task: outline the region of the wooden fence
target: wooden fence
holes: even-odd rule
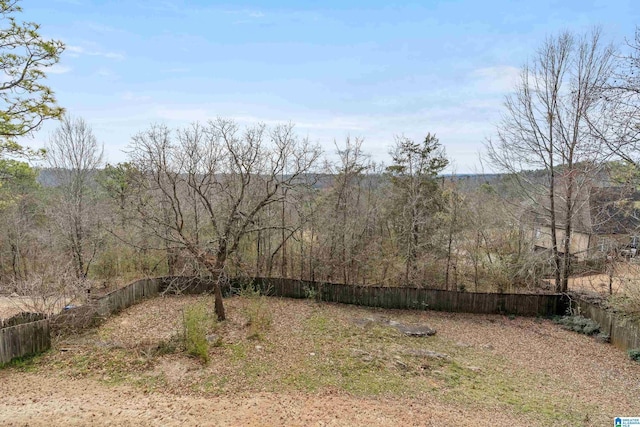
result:
[[[607,310],[594,303],[581,300],[572,301],[572,307],[578,314],[591,319],[599,324],[601,332],[609,335],[611,344],[623,350],[640,349],[640,323],[623,316]]]
[[[523,316],[541,316],[546,317],[565,313],[567,307],[564,298],[556,294],[500,294],[451,291],[416,288],[359,286],[313,282],[273,278],[244,279],[251,282],[264,293],[268,295],[295,298],[303,298],[314,297],[323,301],[395,309],[414,309],[489,314],[511,314]]]
[[[74,330],[78,330],[97,325],[110,316],[139,302],[147,298],[159,296],[160,287],[165,283],[162,279],[140,279],[124,287],[111,292],[100,298],[91,301],[84,305],[68,309],[52,317],[51,320],[53,332],[57,333],[61,331]]]
[[[45,351],[50,348],[50,336],[49,323],[48,319],[33,322],[18,324],[14,326],[6,327],[0,329],[0,365],[8,363],[15,358],[27,356],[39,353]]]
[[[523,316],[543,316],[566,315],[570,300],[565,296],[558,294],[544,295],[475,293],[414,288],[370,287],[317,283],[285,279],[263,278],[248,279],[263,292],[269,295],[296,298],[302,298],[313,296],[324,301],[395,309],[422,309],[453,312],[496,314],[511,314]],[[574,309],[579,307],[579,314],[593,320],[599,324],[602,332],[609,335],[612,344],[621,350],[640,349],[640,323],[618,314],[612,313],[594,303],[578,299],[571,302]]]
[[[39,313],[21,312],[9,318],[4,320],[0,319],[0,328],[6,328],[22,324],[27,323],[33,322],[45,319],[46,315]]]
[[[411,309],[488,314],[510,314],[524,316],[549,316],[565,314],[569,301],[560,295],[474,293],[416,288],[357,286],[274,278],[233,279],[231,289],[249,285],[254,286],[266,295],[294,298],[314,298],[323,301],[393,309]],[[48,319],[13,325],[0,329],[0,363],[7,363],[13,358],[41,352],[50,347],[50,326],[53,333],[58,333],[62,330],[80,329],[96,325],[108,317],[144,299],[157,296],[162,293],[200,294],[212,290],[212,280],[189,277],[164,277],[151,279],[141,279],[80,307],[72,308]],[[598,322],[604,332],[608,332],[614,345],[623,349],[640,348],[640,327],[614,315],[588,302],[573,302],[580,306],[581,314]]]

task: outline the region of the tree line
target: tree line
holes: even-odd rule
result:
[[[296,133],[293,124],[244,126],[224,118],[177,128],[154,124],[130,138],[127,162],[106,165],[102,148],[88,123],[63,111],[57,104],[52,91],[42,83],[47,69],[58,61],[64,46],[58,41],[41,39],[37,25],[8,19],[20,11],[15,1],[0,0],[0,15],[9,21],[0,51],[1,68],[7,76],[0,89],[3,105],[0,117],[0,288],[10,292],[67,295],[141,275],[205,274],[215,276],[216,313],[222,320],[225,316],[221,293],[231,275],[278,276],[319,281],[398,286],[409,285],[496,292],[517,288],[537,289],[551,281],[556,291],[566,291],[572,267],[571,244],[582,195],[609,171],[616,173],[605,180],[636,186],[640,124],[640,32],[620,51],[603,41],[598,29],[582,35],[564,33],[547,39],[522,69],[518,83],[506,99],[502,121],[497,124],[497,136],[487,141],[487,160],[501,175],[461,177],[441,175],[449,163],[439,138],[429,132],[418,142],[401,135],[389,144],[390,165],[375,164],[365,152],[361,137],[335,143],[335,161],[325,157],[318,145]],[[17,137],[28,134],[46,119],[60,119],[60,126],[51,134],[45,152],[33,152],[19,145]],[[546,253],[533,253],[529,219],[533,212],[551,231],[551,246]],[[36,168],[29,159],[41,159]]]

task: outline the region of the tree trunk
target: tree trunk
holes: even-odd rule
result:
[[[553,161],[553,153],[550,153],[549,157],[550,163],[550,183],[549,188],[550,210],[550,222],[552,246],[552,254],[555,266],[554,272],[555,282],[555,288],[556,292],[561,292],[561,262],[558,249],[556,230],[555,189],[555,173]]]
[[[572,228],[573,205],[572,207],[573,199],[573,190],[574,180],[572,168],[572,163],[570,162],[568,166],[569,169],[568,174],[568,181],[566,195],[566,214],[565,219],[563,268],[560,288],[560,292],[567,292],[568,288],[568,280],[571,270],[571,257],[570,248]]]
[[[219,248],[217,252],[214,268],[212,272],[216,277],[214,284],[215,311],[218,321],[224,321],[226,318],[223,300],[222,289],[223,282],[225,282],[226,277],[224,272],[224,268],[226,260],[226,248]]]

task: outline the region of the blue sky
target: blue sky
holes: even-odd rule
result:
[[[197,0],[22,0],[23,19],[40,23],[42,35],[63,40],[68,46],[59,64],[49,73],[48,82],[64,108],[90,122],[111,163],[127,160],[124,151],[132,135],[157,122],[178,126],[219,116],[235,119],[242,124],[295,122],[298,133],[320,144],[329,154],[348,136],[365,138],[364,148],[377,161],[389,161],[388,150],[396,134],[419,140],[428,132],[437,134],[457,172],[480,171],[478,156],[500,117],[504,97],[510,90],[520,68],[547,36],[566,29],[582,33],[599,24],[608,40],[619,43],[632,36],[636,25],[640,25],[640,7],[634,0],[530,1],[484,0],[400,2],[366,1],[270,1],[220,2]],[[36,146],[43,145],[56,123],[48,123],[35,135],[22,142]]]

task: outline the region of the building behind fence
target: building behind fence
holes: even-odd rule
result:
[[[418,288],[357,286],[273,278],[253,278],[233,281],[232,287],[253,286],[266,295],[293,298],[315,298],[323,301],[393,309],[410,309],[487,314],[510,314],[524,316],[549,316],[565,314],[568,301],[560,295],[495,294],[437,290]],[[212,290],[212,280],[189,277],[166,277],[139,280],[80,307],[72,308],[47,319],[24,313],[0,324],[0,366],[15,358],[38,353],[50,348],[50,336],[64,331],[78,330],[97,325],[110,316],[144,299],[167,293],[200,294]],[[623,349],[640,348],[639,329],[637,325],[620,322],[618,318],[590,303],[579,302],[582,314],[600,323],[602,331],[609,332],[613,344]]]

